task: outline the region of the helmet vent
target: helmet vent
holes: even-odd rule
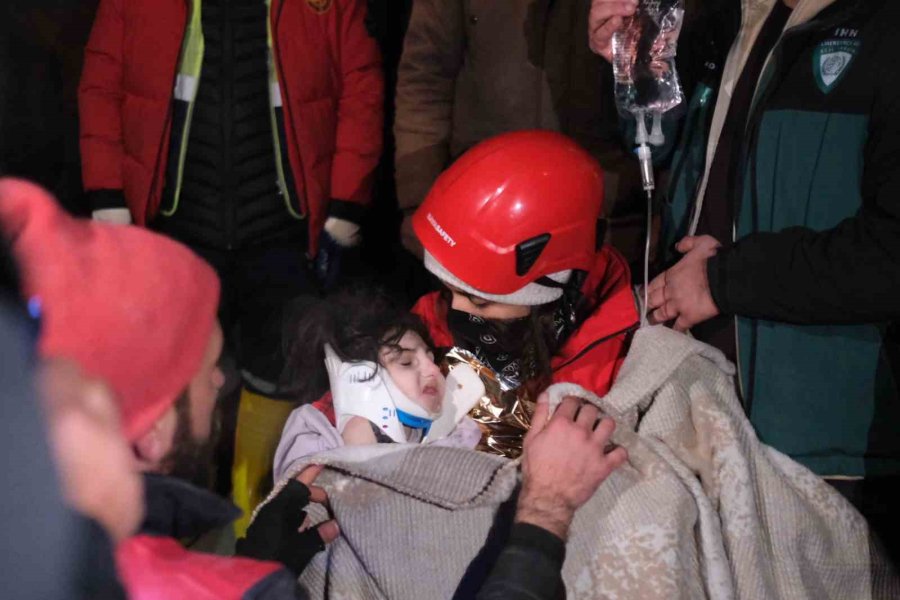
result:
[[[536,262],[551,238],[550,233],[544,233],[522,242],[516,246],[516,272],[518,276],[522,276],[526,274]]]

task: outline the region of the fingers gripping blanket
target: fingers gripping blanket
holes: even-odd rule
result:
[[[758,441],[733,391],[733,368],[718,351],[668,329],[658,327],[639,330],[611,393],[595,403],[620,423],[613,440],[629,450],[629,462],[613,474],[577,514],[571,530],[563,572],[569,598],[626,598],[855,599],[900,597],[890,570],[870,546],[866,522],[843,498],[808,470]],[[308,566],[299,581],[312,598],[452,599],[469,566],[484,545],[500,505],[514,492],[518,476],[516,462],[472,451],[416,445],[381,445],[342,448],[312,457],[306,462],[328,465],[317,482],[327,490],[343,535]]]

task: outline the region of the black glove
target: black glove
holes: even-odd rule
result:
[[[314,263],[315,275],[325,291],[332,290],[339,280],[344,249],[328,232],[323,230],[319,240],[319,248]]]
[[[325,544],[316,527],[302,532],[298,531],[307,515],[302,509],[308,505],[310,498],[310,489],[301,482],[291,479],[280,493],[270,502],[262,508],[248,530],[246,537],[237,542],[236,555],[262,560],[276,561],[282,563],[298,577],[313,557],[319,552],[325,549]]]

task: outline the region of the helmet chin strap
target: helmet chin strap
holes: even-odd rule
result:
[[[533,282],[537,284],[546,287],[560,289],[566,289],[568,285],[568,282],[559,282],[554,280],[547,276],[541,276]]]
[[[542,276],[535,280],[535,284],[563,290],[562,303],[561,309],[566,325],[571,328],[581,322],[586,316],[584,314],[586,297],[582,294],[581,289],[588,274],[585,270],[573,270],[570,278],[564,283],[559,282],[547,276]]]

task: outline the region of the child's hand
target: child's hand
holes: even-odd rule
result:
[[[591,498],[602,482],[627,459],[627,452],[621,446],[605,453],[608,443],[615,428],[615,422],[607,417],[598,422],[598,408],[573,397],[565,398],[552,417],[548,419],[548,397],[546,391],[538,400],[531,428],[525,438],[522,460],[523,484],[518,504],[516,520],[539,526],[565,539],[575,511]]]

